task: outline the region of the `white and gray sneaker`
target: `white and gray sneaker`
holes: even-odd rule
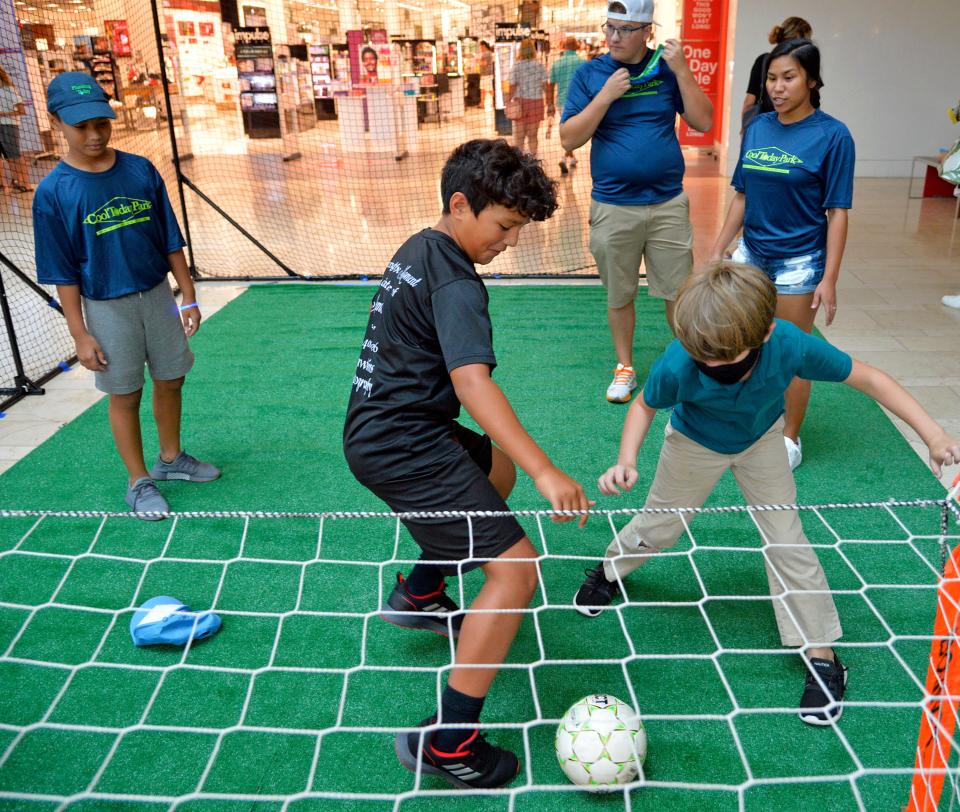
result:
[[[127,490],[125,501],[134,513],[141,514],[161,514],[168,513],[170,509],[168,503],[158,489],[154,481],[146,476],[136,480]],[[163,519],[164,515],[139,515],[138,517],[146,521],[158,521]]]
[[[802,442],[800,438],[795,442],[789,437],[785,435],[784,438],[790,470],[793,471],[802,463]]]
[[[208,482],[217,479],[220,475],[219,469],[208,463],[200,461],[185,452],[181,451],[179,455],[171,462],[167,463],[158,455],[156,462],[149,472],[153,480],[179,480],[195,482]]]
[[[614,371],[614,377],[606,392],[606,397],[607,401],[615,403],[623,403],[627,402],[631,399],[633,390],[637,389],[637,379],[633,367],[618,363]]]

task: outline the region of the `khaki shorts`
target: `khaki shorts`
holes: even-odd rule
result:
[[[175,380],[185,376],[193,366],[194,356],[188,345],[178,307],[168,282],[164,280],[153,289],[109,300],[83,300],[87,328],[101,346],[108,362],[106,370],[95,373],[95,388],[110,394],[130,394],[144,387],[144,366],[148,366],[153,380]]]
[[[674,301],[681,285],[691,272],[693,263],[693,237],[689,214],[689,199],[684,191],[676,197],[663,203],[648,205],[613,205],[591,200],[590,215],[590,250],[597,263],[599,274],[607,292],[609,308],[623,307],[633,302],[637,294],[641,261],[645,264],[649,296]]]

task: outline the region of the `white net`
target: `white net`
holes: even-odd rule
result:
[[[954,720],[958,698],[947,673],[956,637],[956,603],[946,635],[933,632],[946,555],[958,541],[947,501],[919,500],[836,505],[734,507],[679,510],[686,536],[624,581],[625,599],[594,620],[576,614],[571,597],[603,549],[585,545],[571,524],[553,524],[550,512],[516,511],[538,548],[539,589],[487,702],[483,725],[494,742],[518,752],[521,774],[507,789],[455,793],[434,777],[404,771],[393,754],[393,735],[433,712],[455,658],[452,641],[384,624],[377,615],[395,580],[419,555],[396,513],[180,513],[152,524],[114,513],[0,511],[0,808],[118,802],[184,808],[197,802],[327,809],[421,809],[443,797],[468,809],[638,809],[901,808],[910,798],[922,715],[936,735],[927,755],[921,788],[944,782],[939,809],[955,808],[960,792]],[[820,730],[807,727],[796,718],[805,669],[795,650],[780,647],[763,569],[764,546],[753,517],[767,509],[797,509],[825,570],[846,631],[836,648],[852,671],[841,721]],[[554,756],[553,733],[567,706],[588,693],[615,694],[641,712],[650,747],[639,780],[599,799],[566,782]],[[134,609],[155,595],[172,595],[197,610],[214,610],[224,622],[217,636],[183,647],[134,648],[127,628]],[[477,572],[451,581],[450,595],[467,608],[484,578]],[[639,510],[591,511],[590,527],[603,523],[611,535]],[[931,658],[931,644],[942,646],[945,658]],[[925,687],[931,663],[937,689]],[[939,808],[928,798],[917,809]]]

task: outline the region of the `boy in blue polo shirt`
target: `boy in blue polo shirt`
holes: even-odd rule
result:
[[[198,330],[201,318],[194,287],[182,249],[185,245],[159,173],[147,159],[108,147],[115,115],[102,88],[86,73],[70,72],[57,75],[48,88],[48,113],[68,144],[68,153],[39,185],[32,205],[38,282],[56,286],[81,365],[95,372],[96,388],[109,394],[109,418],[114,440],[128,473],[127,505],[142,518],[156,520],[170,508],[155,484],[155,480],[211,481],[219,476],[218,469],[187,454],[180,445],[181,389],[194,360],[186,339]],[[144,462],[139,415],[146,363],[153,379],[153,407],[160,443],[160,455],[148,473]],[[171,272],[183,293],[179,310],[166,278]]]
[[[960,461],[960,442],[948,435],[898,383],[885,373],[853,359],[845,353],[785,321],[774,319],[777,289],[765,274],[751,266],[724,262],[690,278],[681,289],[676,306],[676,338],[653,365],[645,385],[628,410],[617,463],[599,478],[600,491],[611,496],[632,488],[639,479],[635,461],[658,408],[673,408],[656,473],[645,504],[646,508],[701,507],[726,469],[732,471],[748,505],[795,504],[796,489],[783,440],[784,393],[794,378],[843,382],[869,395],[910,425],[928,445],[933,470]],[[840,718],[847,671],[830,646],[843,635],[839,619],[821,564],[804,534],[798,511],[783,510],[752,513],[765,542],[764,560],[782,645],[801,648],[809,670],[800,705],[799,717],[810,725],[827,725]],[[651,555],[674,544],[685,528],[678,513],[637,514],[609,545],[604,560],[593,568],[573,600],[577,609],[586,616],[595,617],[623,588],[623,578],[646,562]]]

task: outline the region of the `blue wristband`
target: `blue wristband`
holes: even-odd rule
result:
[[[186,311],[192,309],[199,309],[199,304],[195,302],[189,304],[183,305],[179,305],[177,309],[181,312]]]

